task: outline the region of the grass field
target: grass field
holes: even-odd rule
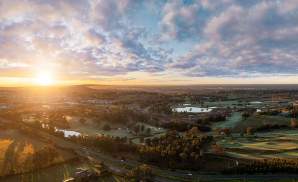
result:
[[[63,180],[73,176],[77,170],[77,168],[88,168],[92,167],[91,165],[82,161],[76,160],[77,161],[72,161],[65,163],[56,165],[37,171],[29,173],[18,175],[3,178],[3,179],[0,178],[0,182],[62,182]],[[120,177],[114,176],[108,176],[100,179],[99,181],[106,182],[117,182],[124,181],[119,178]]]
[[[135,143],[139,143],[139,140],[140,136],[135,135],[126,127],[122,125],[110,125],[112,129],[108,131],[102,130],[102,126],[108,123],[103,122],[101,126],[97,126],[97,125],[93,123],[91,119],[87,119],[87,122],[83,124],[79,122],[79,118],[75,117],[68,117],[68,120],[70,124],[70,130],[76,131],[87,135],[95,135],[93,136],[99,135],[103,135],[117,137],[126,137],[129,139],[133,139],[132,141]],[[166,131],[165,129],[149,125],[145,123],[138,122],[137,125],[144,125],[145,130],[150,127],[150,134],[151,136],[147,138],[157,137],[167,132]]]
[[[32,157],[34,153],[47,145],[47,144],[40,140],[36,138],[30,137],[21,133],[16,130],[11,129],[5,130],[0,132],[0,176],[3,176],[13,174],[26,172],[34,169],[33,164]],[[73,159],[75,155],[69,152],[63,150],[57,149],[58,155],[49,165],[60,163]]]
[[[261,158],[273,158],[277,157],[284,158],[298,158],[298,134],[297,130],[284,130],[280,131],[275,131],[263,133],[256,133],[255,136],[239,137],[241,136],[231,137],[226,137],[216,142],[223,147],[224,147],[228,155],[235,157],[244,158],[260,159]]]
[[[218,122],[214,123],[212,127],[216,129],[217,128],[233,128],[240,122],[242,122],[242,116],[240,112],[233,112],[231,116],[229,117],[227,117],[226,121]]]
[[[118,129],[121,127],[116,125],[114,126],[110,126],[113,128],[109,131],[106,131],[102,130],[102,126],[100,126],[97,125],[93,123],[92,119],[87,119],[86,123],[83,124],[79,122],[79,118],[77,117],[69,117],[68,121],[69,121],[71,130],[79,132],[83,134],[92,135],[98,135],[102,134],[112,136],[126,137],[130,138],[134,136],[131,134],[124,128]]]
[[[274,124],[285,125],[289,125],[290,123],[290,118],[279,116],[274,116],[258,115],[254,115],[250,117],[244,120],[244,119],[240,122],[237,123],[234,128],[234,131],[238,132],[245,131],[245,130],[247,127],[251,127],[256,128],[266,124]]]

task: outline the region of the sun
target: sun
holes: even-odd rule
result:
[[[41,72],[37,74],[35,80],[36,78],[36,83],[39,85],[46,86],[53,85],[54,83],[54,78],[51,72],[44,71],[46,72]]]

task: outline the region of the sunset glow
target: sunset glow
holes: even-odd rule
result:
[[[53,75],[49,72],[42,72],[38,73],[35,79],[36,80],[36,84],[40,85],[45,86],[53,85],[54,84],[54,80]]]
[[[298,10],[298,0],[0,0],[0,179],[9,182],[22,181],[39,182],[43,181],[60,182],[93,181],[182,181],[247,181],[261,182],[273,179],[286,182],[298,179]]]
[[[266,83],[298,83],[298,55],[297,51],[298,23],[298,4],[296,0],[283,1],[271,0],[250,1],[224,0],[215,1],[205,0],[162,0],[145,1],[121,0],[53,0],[35,1],[3,0],[0,4],[0,75],[1,85],[14,85],[10,80],[14,80],[18,83],[36,73],[35,68],[41,65],[47,69],[55,70],[55,73],[38,74],[37,84],[42,85],[56,84],[53,77],[64,83],[131,84],[172,84],[227,84],[240,83],[244,84],[261,83],[266,79]]]

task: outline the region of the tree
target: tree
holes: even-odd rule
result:
[[[127,173],[126,177],[127,177],[129,181],[140,182],[140,181],[147,182],[153,182],[154,180],[153,172],[151,167],[149,165],[143,164],[133,169]]]
[[[135,125],[133,129],[136,134],[138,134],[140,131],[140,126],[139,125]]]
[[[183,152],[179,154],[179,155],[182,160],[186,160],[187,158],[187,154]]]
[[[175,131],[170,131],[166,133],[166,135],[145,140],[145,145],[139,146],[138,150],[141,159],[145,162],[154,163],[158,165],[162,165],[167,167],[185,169],[199,169],[202,164],[201,162],[204,151],[204,149],[209,148],[210,143],[212,142],[213,138],[212,136],[200,135],[193,135],[191,134],[187,136],[183,136],[179,135],[179,133]]]
[[[297,128],[298,126],[297,120],[294,118],[292,118],[291,121],[291,127],[293,128]]]
[[[143,125],[141,125],[140,129],[143,133],[145,129],[145,126]]]
[[[144,137],[140,137],[140,139],[139,137],[140,143],[144,143]]]
[[[80,118],[79,122],[82,124],[85,124],[86,123],[86,119],[84,118]]]
[[[224,153],[224,149],[220,146],[217,144],[213,145],[212,144],[212,149],[215,154],[219,155],[223,155]]]
[[[199,131],[198,127],[193,127],[189,130],[189,134],[190,133],[194,136],[198,135],[200,131]]]
[[[243,114],[242,112],[242,117],[246,120],[250,115],[250,113],[248,112],[244,112]]]
[[[105,124],[102,129],[105,131],[110,131],[111,129],[110,125],[106,124]]]
[[[249,135],[253,135],[253,128],[251,127],[247,127],[246,130],[246,134]]]
[[[224,128],[222,131],[224,132],[226,136],[230,136],[231,134],[231,132],[229,128]]]
[[[146,134],[149,135],[151,134],[151,128],[147,128],[146,130]]]

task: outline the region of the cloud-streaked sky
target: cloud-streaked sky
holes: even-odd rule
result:
[[[57,79],[76,82],[139,84],[170,84],[227,83],[298,83],[298,0],[0,0],[0,83],[17,83],[30,80],[37,72],[48,71],[52,72],[56,75]]]

